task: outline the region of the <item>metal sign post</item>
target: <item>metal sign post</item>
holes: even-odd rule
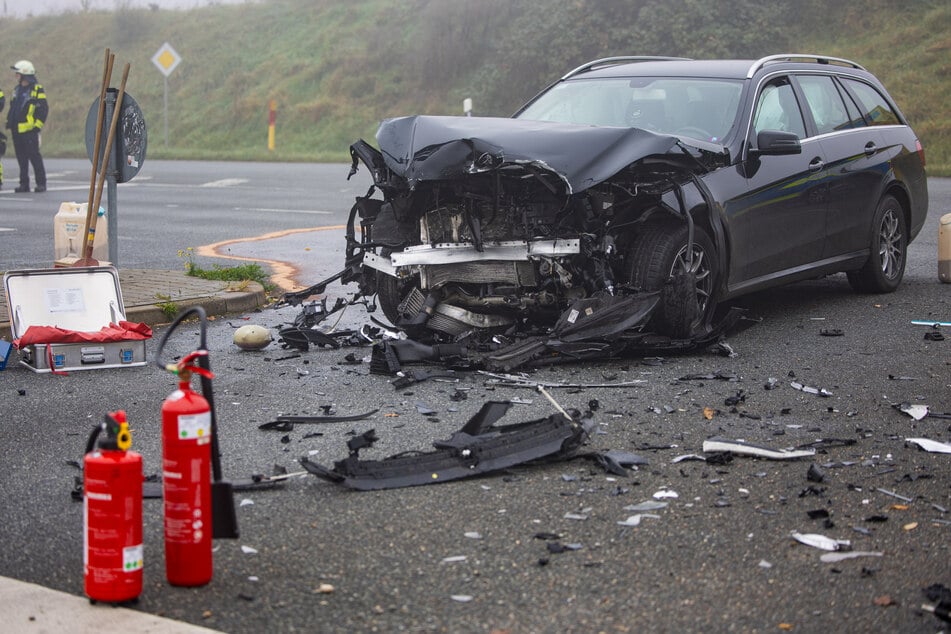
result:
[[[168,147],[168,78],[182,60],[180,56],[168,42],[165,42],[153,56],[151,60],[164,76],[164,96],[163,100],[164,116],[164,136],[165,146]]]

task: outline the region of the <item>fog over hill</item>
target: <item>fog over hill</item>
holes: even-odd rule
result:
[[[188,9],[206,6],[249,2],[255,0],[34,0],[27,2],[20,0],[0,0],[0,17],[24,18],[35,15],[90,11],[113,11],[119,9],[150,9],[154,10],[169,9]]]

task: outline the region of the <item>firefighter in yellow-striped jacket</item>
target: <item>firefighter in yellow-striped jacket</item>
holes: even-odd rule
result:
[[[11,96],[7,117],[7,126],[10,130],[20,171],[19,182],[16,192],[30,192],[29,165],[33,167],[35,183],[35,192],[45,192],[47,183],[45,167],[40,151],[40,134],[46,122],[49,109],[44,89],[36,80],[34,65],[30,61],[21,60],[11,67],[16,73],[17,84]]]

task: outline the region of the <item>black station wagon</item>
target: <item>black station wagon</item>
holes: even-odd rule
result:
[[[783,54],[756,60],[692,60],[676,58],[614,57],[585,63],[548,87],[509,118],[413,116],[385,120],[377,130],[377,149],[362,140],[351,146],[354,171],[362,160],[383,197],[359,197],[350,215],[346,269],[332,279],[359,282],[361,296],[375,295],[386,316],[420,342],[469,342],[470,347],[532,335],[539,344],[517,358],[522,361],[544,354],[613,354],[631,343],[698,341],[712,331],[716,305],[739,295],[798,280],[843,272],[857,292],[893,292],[902,281],[908,244],[922,229],[928,208],[924,150],[894,101],[874,76],[853,61],[815,55]]]

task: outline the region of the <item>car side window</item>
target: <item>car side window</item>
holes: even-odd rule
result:
[[[841,85],[837,86],[845,104],[849,119],[853,128],[857,128],[866,127],[868,124],[860,112],[853,98]]]
[[[758,97],[754,119],[754,129],[755,135],[764,130],[773,130],[793,132],[801,139],[805,137],[805,127],[800,109],[793,90],[787,78],[781,78],[772,81],[765,86]]]
[[[859,102],[859,106],[870,125],[901,125],[900,119],[889,103],[878,90],[863,82],[843,77],[843,81],[855,95]]]
[[[822,134],[851,128],[852,125],[844,104],[831,76],[803,75],[797,78],[802,89],[807,104],[817,128],[817,133]]]

